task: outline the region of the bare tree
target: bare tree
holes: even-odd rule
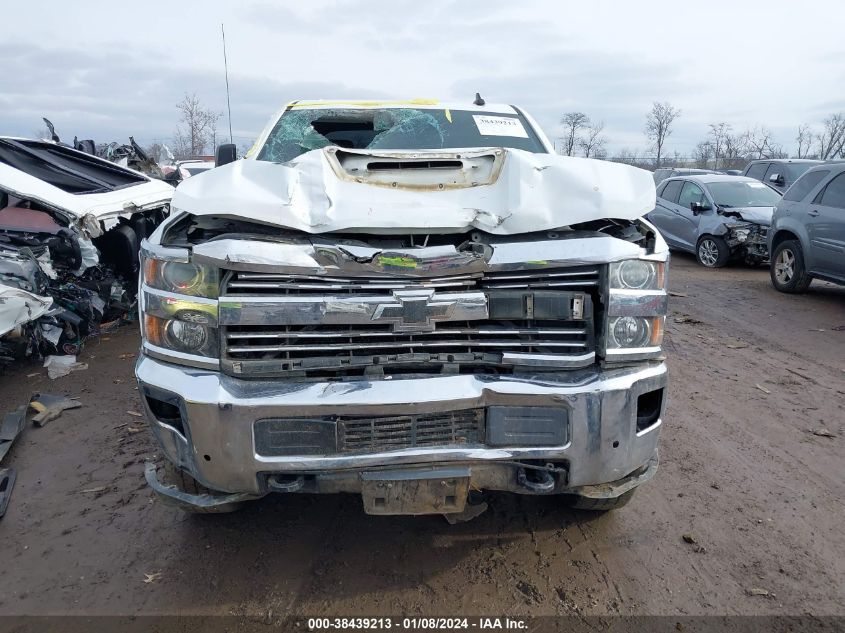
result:
[[[706,140],[698,143],[693,153],[693,159],[697,168],[704,169],[708,169],[710,160],[714,155],[714,147],[710,140]]]
[[[216,141],[217,122],[222,114],[204,107],[197,96],[185,94],[184,99],[175,105],[180,114],[180,123],[174,135],[174,150],[177,158],[184,158],[201,155],[209,145],[214,149]]]
[[[238,155],[242,157],[246,155],[252,148],[256,140],[254,140],[247,142],[241,142],[238,146],[238,152],[237,150]]]
[[[813,143],[813,134],[809,125],[807,124],[801,124],[798,129],[798,133],[796,137],[797,147],[797,158],[801,159],[809,157]]]
[[[656,152],[656,167],[660,167],[664,144],[669,135],[671,135],[673,122],[681,115],[681,110],[675,108],[667,102],[662,103],[654,102],[651,110],[647,116],[645,130],[646,137],[652,142]]]
[[[725,146],[734,142],[731,125],[725,122],[709,124],[710,131],[708,134],[709,139],[707,142],[710,146],[712,157],[714,161],[714,169],[719,169],[720,160],[724,158]]]
[[[606,155],[605,147],[607,140],[602,134],[604,127],[604,121],[590,124],[587,128],[586,135],[580,139],[578,144],[586,158],[601,158]]]
[[[579,145],[579,132],[590,124],[590,120],[588,116],[581,112],[569,112],[564,114],[560,124],[564,126],[564,134],[561,140],[562,144],[561,153],[568,156],[572,156],[575,150]]]
[[[638,164],[639,160],[639,153],[637,149],[631,150],[628,148],[624,148],[618,152],[617,156],[610,158],[611,162],[617,162],[632,165]]]
[[[823,160],[830,160],[839,157],[845,157],[845,115],[839,113],[829,116],[824,122],[823,131],[817,136],[818,146],[818,157]]]
[[[782,153],[782,147],[773,143],[772,132],[764,126],[757,126],[747,131],[744,136],[746,150],[750,153],[752,158],[760,159],[769,158],[775,158],[773,154]]]
[[[160,142],[153,142],[144,149],[145,153],[153,160],[157,162],[162,162],[163,146]]]

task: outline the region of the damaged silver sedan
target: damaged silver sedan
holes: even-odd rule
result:
[[[775,206],[781,200],[781,194],[768,186],[751,178],[714,174],[670,178],[658,185],[656,206],[648,215],[648,219],[656,226],[670,247],[694,253],[699,263],[707,267],[723,267],[732,259],[741,259],[750,264],[760,264],[769,260],[767,237]]]
[[[604,511],[626,504],[637,486],[655,475],[667,377],[662,348],[668,257],[665,241],[642,216],[655,206],[651,174],[625,165],[553,155],[551,144],[528,115],[510,105],[399,102],[293,102],[271,121],[248,157],[185,181],[174,193],[172,216],[143,244],[143,345],[136,371],[145,412],[167,459],[164,469],[148,464],[147,481],[164,499],[195,511],[221,511],[271,493],[357,493],[369,514],[444,514],[453,518],[472,517],[484,508],[479,491],[556,495],[578,507]]]

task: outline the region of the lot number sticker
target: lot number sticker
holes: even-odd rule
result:
[[[472,115],[478,130],[481,135],[496,136],[502,136],[528,138],[528,135],[522,123],[518,118],[500,117],[485,115]]]

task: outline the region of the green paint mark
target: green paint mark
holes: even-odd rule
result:
[[[399,256],[378,256],[378,263],[383,266],[388,266],[406,268],[417,268],[417,260],[409,257]]]

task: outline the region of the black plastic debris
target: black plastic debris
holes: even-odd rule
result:
[[[26,419],[27,406],[23,405],[11,412],[6,413],[0,426],[0,462],[2,462],[15,440],[22,431],[25,425]]]
[[[48,394],[43,394],[35,393],[30,401],[29,407],[38,413],[32,417],[33,424],[38,427],[43,427],[49,422],[59,417],[63,411],[81,407],[82,403],[77,399]]]
[[[7,509],[16,478],[16,471],[13,469],[7,468],[9,469],[0,469],[0,519],[4,516]]]

